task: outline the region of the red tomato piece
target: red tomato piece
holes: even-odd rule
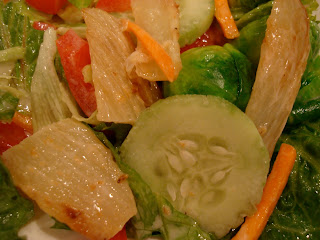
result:
[[[67,2],[67,0],[26,0],[27,3],[34,8],[42,12],[49,14],[56,14],[60,9],[64,7],[64,6]]]
[[[41,22],[38,21],[34,22],[32,26],[33,26],[33,28],[37,30],[44,31],[51,27],[52,28],[56,29],[57,28],[53,25],[49,23]]]
[[[216,20],[214,20],[212,24],[208,30],[200,37],[193,43],[184,47],[180,49],[180,52],[183,53],[183,52],[196,47],[203,47],[213,45],[218,45],[222,46],[229,41],[225,38],[221,28],[220,27]]]
[[[77,35],[75,31],[70,30],[59,38],[56,42],[57,48],[61,58],[61,61],[70,90],[78,104],[85,114],[89,117],[97,108],[96,101],[94,86],[92,84],[84,82],[84,77],[82,73],[83,67],[91,63],[88,43]]]
[[[0,154],[1,154],[8,149],[16,145],[22,141],[24,139],[31,135],[32,134],[26,131],[26,130],[12,122],[13,123],[1,123],[0,121]]]
[[[127,240],[126,230],[125,227],[120,231],[115,235],[115,236],[110,239],[111,240]]]
[[[121,12],[130,11],[131,9],[131,1],[129,0],[99,0],[97,4],[96,3],[96,7],[108,12]]]

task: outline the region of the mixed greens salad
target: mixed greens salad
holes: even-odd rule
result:
[[[122,239],[225,239],[232,239],[238,231],[245,217],[254,213],[263,193],[264,187],[282,143],[290,144],[297,151],[297,158],[285,188],[259,239],[320,239],[320,54],[320,28],[315,13],[319,5],[316,0],[269,1],[265,0],[228,0],[229,6],[235,25],[227,25],[230,19],[221,22],[220,14],[226,12],[222,0],[46,0],[1,0],[0,8],[0,239]]]

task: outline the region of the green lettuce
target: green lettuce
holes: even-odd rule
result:
[[[320,118],[320,57],[319,53],[320,45],[320,28],[316,22],[310,21],[310,40],[311,48],[306,68],[301,80],[301,87],[290,115],[287,124],[287,128],[291,128],[296,125],[300,124],[307,121],[313,121]]]
[[[297,151],[297,158],[292,172],[290,176],[286,187],[260,238],[260,240],[279,239],[320,239],[320,207],[320,199],[319,195],[320,191],[320,119],[314,122],[307,124],[282,135],[277,145],[276,151],[278,151],[281,143],[284,142],[294,146]]]
[[[25,58],[21,59],[17,61],[14,70],[14,74],[15,78],[13,78],[11,84],[16,87],[30,91],[30,89],[32,78],[35,68],[40,46],[42,42],[43,38],[43,31],[39,31],[34,29],[31,22],[30,17],[33,13],[30,8],[24,7],[23,2],[19,1],[13,1],[6,4],[0,3],[0,50],[2,50],[14,47],[25,47]]]
[[[76,6],[76,7],[82,9],[80,8],[85,8],[90,6],[92,4],[93,0],[67,0],[72,4]]]
[[[9,92],[4,91],[0,89],[0,120],[3,121],[7,121],[11,120],[13,116],[18,105],[19,99],[14,96]]]
[[[19,229],[24,225],[32,218],[34,214],[33,209],[33,203],[30,201],[22,197],[15,188],[13,184],[9,174],[7,170],[3,165],[0,158],[0,223],[0,240],[16,240],[20,239],[17,234]]]

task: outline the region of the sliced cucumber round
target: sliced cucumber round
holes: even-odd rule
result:
[[[260,200],[269,168],[269,155],[254,124],[244,113],[231,103],[219,97],[198,95],[179,95],[160,100],[142,113],[123,144],[120,150],[123,161],[136,170],[156,194],[160,194],[168,199],[176,209],[194,218],[206,232],[214,232],[219,238],[228,233],[231,228],[235,228],[241,224],[244,217],[253,213],[256,205]]]
[[[176,0],[176,2],[179,6],[180,18],[180,36],[179,41],[180,47],[193,43],[195,40],[207,31],[213,21],[215,9],[214,0]]]

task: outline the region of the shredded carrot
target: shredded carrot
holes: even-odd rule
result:
[[[272,170],[268,177],[266,184],[264,188],[262,197],[261,202],[257,205],[257,210],[253,216],[247,217],[245,221],[241,227],[239,231],[231,240],[257,240],[261,234],[279,199],[287,183],[290,174],[296,159],[296,152],[295,148],[290,145],[286,144],[282,144]]]
[[[29,132],[31,133],[33,132],[32,121],[31,117],[27,116],[27,115],[16,112],[15,111],[14,117],[13,115],[12,122],[13,122],[17,125],[23,128]]]
[[[237,37],[240,35],[231,12],[228,4],[228,0],[215,0],[215,15],[223,31],[225,37],[229,39],[233,39]]]
[[[126,26],[126,30],[129,31],[133,32],[137,38],[141,43],[143,46],[156,62],[167,78],[170,82],[174,81],[175,74],[173,61],[172,59],[167,53],[161,45],[148,33],[146,31],[136,24],[130,21],[126,20],[124,20],[124,25]]]

